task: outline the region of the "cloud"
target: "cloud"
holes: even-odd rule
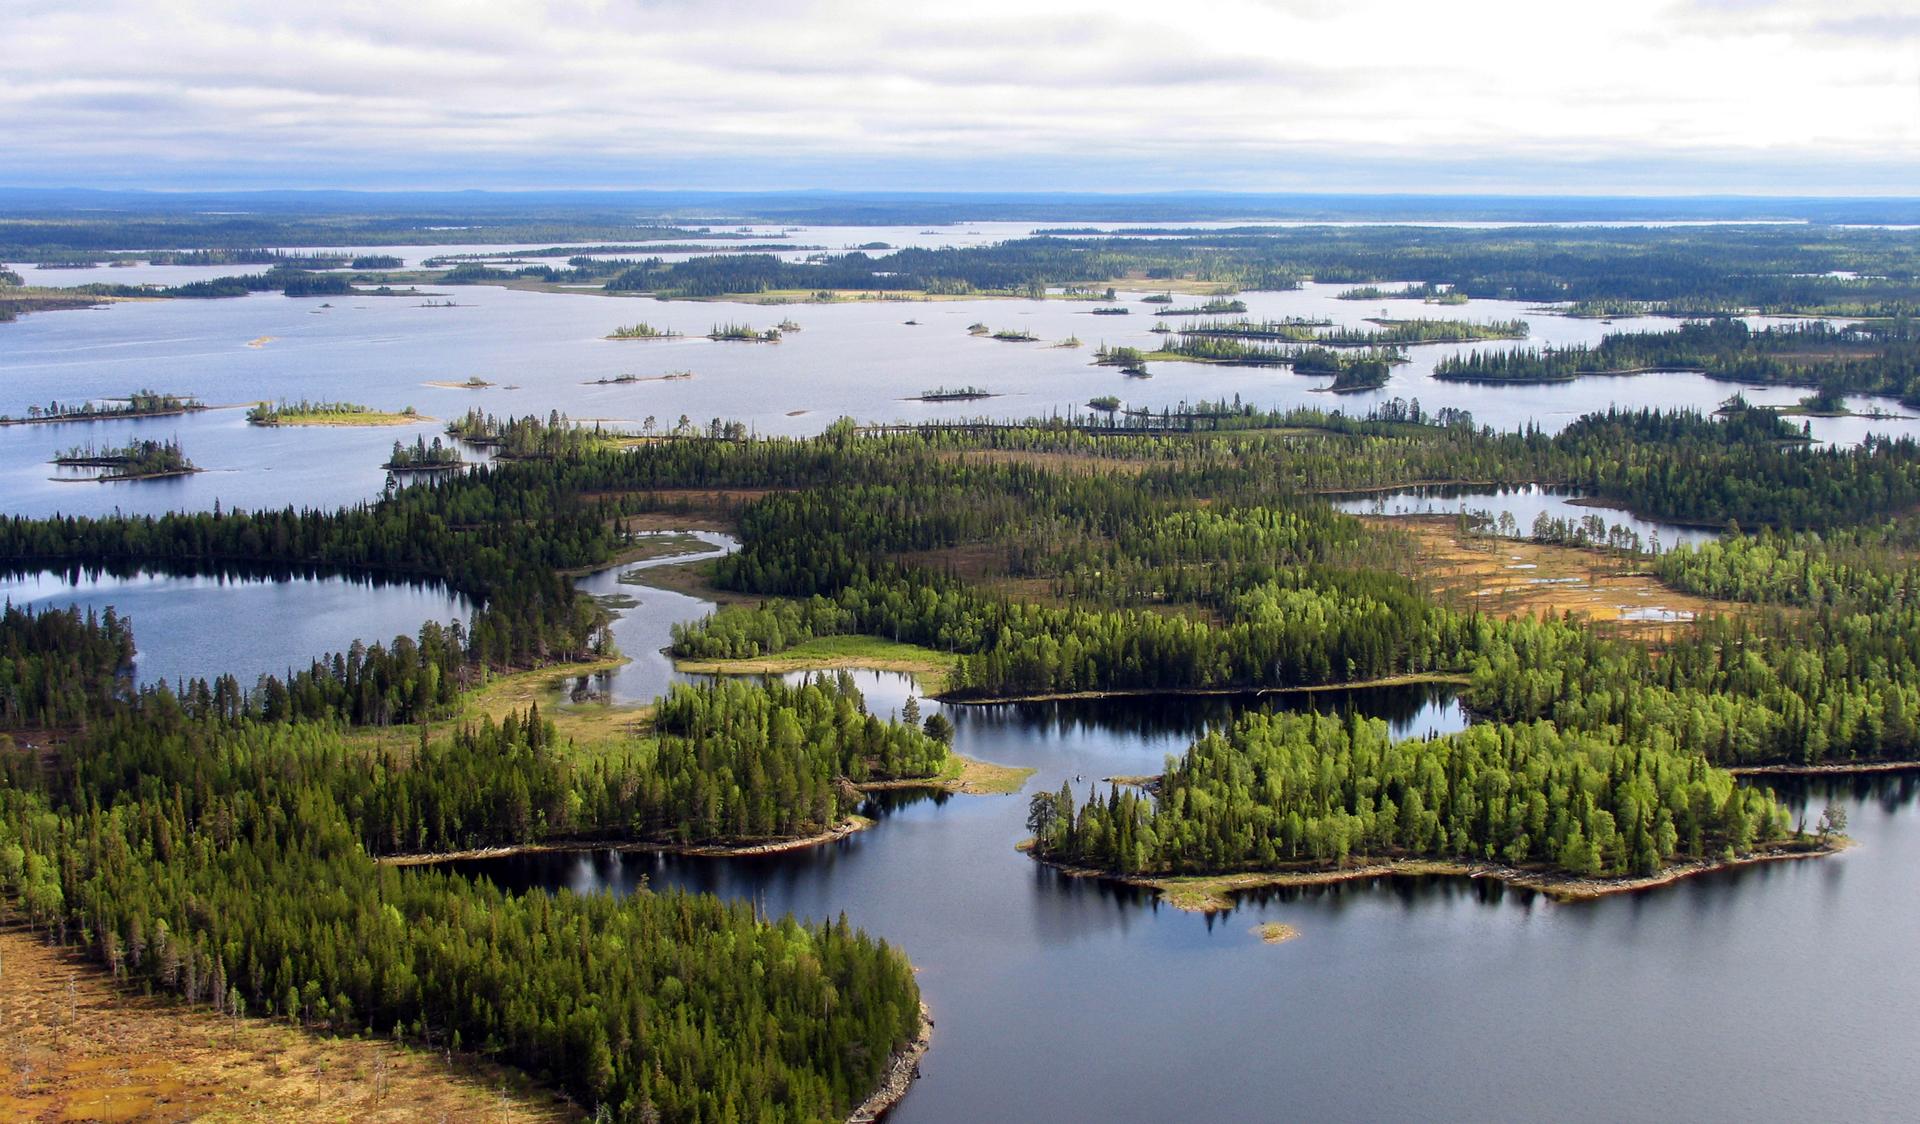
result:
[[[9,123],[3,179],[25,184],[134,183],[150,175],[197,187],[232,181],[310,186],[406,182],[427,186],[499,186],[569,175],[629,186],[988,187],[1010,185],[1088,188],[1249,186],[1314,177],[1320,186],[1423,186],[1423,178],[1552,182],[1583,190],[1665,177],[1681,190],[1708,179],[1733,191],[1820,179],[1825,190],[1862,190],[1912,166],[1920,141],[1918,18],[1902,5],[1856,0],[1584,0],[1554,5],[1488,0],[1466,9],[1413,0],[1228,0],[1184,7],[1169,0],[971,0],[964,5],[872,0],[535,0],[525,3],[340,0],[324,5],[264,5],[236,0],[98,0],[82,5],[0,0],[0,112]]]

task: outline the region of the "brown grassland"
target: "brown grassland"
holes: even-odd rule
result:
[[[513,1121],[525,1124],[582,1120],[576,1108],[512,1070],[394,1045],[386,1041],[325,1037],[265,1018],[231,1018],[173,1000],[146,997],[116,986],[106,973],[68,950],[50,946],[20,927],[4,926],[0,936],[0,1120],[28,1122],[100,1121],[317,1122]]]
[[[1371,526],[1411,537],[1414,547],[1405,564],[1445,602],[1460,610],[1477,609],[1501,617],[1516,615],[1557,616],[1568,612],[1587,619],[1601,632],[1627,639],[1659,644],[1701,616],[1734,614],[1743,611],[1738,604],[1683,593],[1666,585],[1644,567],[1644,560],[1596,549],[1554,545],[1460,533],[1454,517],[1362,517]]]

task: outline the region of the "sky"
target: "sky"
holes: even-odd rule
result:
[[[973,0],[935,5],[906,0],[379,0],[57,0],[0,0],[0,184],[19,187],[288,188],[622,188],[1144,191],[1173,190],[1815,194],[1920,195],[1920,0],[1468,0],[1104,0]]]

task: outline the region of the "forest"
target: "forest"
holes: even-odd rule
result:
[[[1545,866],[1578,876],[1650,875],[1678,861],[1733,857],[1790,833],[1786,811],[1763,789],[1743,786],[1699,756],[1558,731],[1552,724],[1476,725],[1462,733],[1438,739],[1393,740],[1380,720],[1280,713],[1248,716],[1226,731],[1209,732],[1168,766],[1149,799],[1115,786],[1078,804],[1069,790],[1035,797],[1035,853],[1051,860],[1132,874],[1277,870],[1296,863],[1338,867],[1355,857],[1459,857],[1512,867]]]
[[[682,894],[520,896],[385,857],[567,841],[663,846],[734,845],[812,837],[846,821],[864,784],[931,780],[951,763],[941,725],[872,715],[847,676],[674,687],[643,729],[580,745],[536,705],[476,714],[468,693],[504,674],[614,655],[603,610],[566,575],[612,561],[627,544],[626,519],[691,507],[736,525],[742,549],[708,563],[707,580],[751,599],[674,630],[675,655],[719,659],[775,654],[812,638],[859,633],[917,644],[951,661],[946,694],[956,700],[1131,692],[1244,692],[1439,678],[1460,685],[1475,722],[1445,739],[1396,743],[1377,722],[1256,714],[1176,754],[1150,790],[1043,793],[1033,803],[1036,858],[1128,876],[1333,868],[1365,858],[1424,858],[1604,880],[1820,845],[1761,787],[1736,783],[1729,766],[1903,761],[1920,753],[1920,623],[1910,510],[1920,503],[1920,448],[1905,440],[1816,449],[1790,421],[1735,403],[1720,415],[1618,410],[1579,419],[1557,434],[1493,431],[1396,401],[1363,418],[1316,410],[1278,414],[1235,401],[1191,404],[1153,425],[938,425],[751,440],[723,423],[625,447],[565,419],[466,416],[453,436],[521,453],[339,509],[0,520],[0,564],[19,569],[140,566],[188,572],[267,566],[436,580],[477,604],[473,620],[317,658],[287,675],[133,688],[125,621],[9,608],[0,620],[0,728],[65,731],[50,754],[1,753],[0,888],[41,929],[81,942],[110,970],[200,1003],[481,1052],[512,1062],[623,1120],[834,1119],[873,1087],[884,1059],[917,1028],[918,994],[901,954],[842,925],[809,926]],[[1726,529],[1719,542],[1644,560],[1667,583],[1733,604],[1647,645],[1597,632],[1577,618],[1504,617],[1439,595],[1410,535],[1334,511],[1330,494],[1446,480],[1564,486],[1656,516]]]
[[[1836,327],[1825,320],[1753,330],[1742,320],[1724,317],[1685,323],[1669,331],[1608,334],[1598,345],[1547,350],[1525,349],[1447,357],[1435,365],[1434,378],[1495,383],[1554,382],[1594,375],[1629,374],[1653,370],[1695,370],[1717,379],[1757,385],[1813,386],[1832,399],[1846,393],[1891,396],[1910,404],[1920,400],[1920,340],[1911,321],[1904,316],[1889,321]]]
[[[945,743],[914,725],[875,718],[845,676],[789,686],[776,681],[678,689],[661,703],[653,734],[582,757],[536,710],[465,722],[437,740],[423,721],[416,748],[367,750],[335,712],[308,721],[230,683],[130,689],[131,634],[122,620],[8,608],[0,620],[0,730],[78,725],[52,755],[0,753],[0,906],[11,898],[34,928],[83,945],[118,977],[232,1014],[261,1013],[334,1033],[371,1033],[497,1056],[561,1088],[585,1105],[628,1120],[837,1120],[873,1089],[886,1058],[919,1028],[918,993],[903,955],[845,926],[761,920],[749,907],[682,893],[589,896],[503,893],[482,880],[379,864],[372,855],[573,838],[685,842],[780,840],[839,823],[858,796],[851,782],[932,776],[946,759]]]

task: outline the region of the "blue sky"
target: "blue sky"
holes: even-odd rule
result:
[[[927,4],[857,0],[550,0],[541,4],[436,0],[309,3],[0,0],[1,182],[19,186],[226,187],[545,187],[1542,192],[1920,193],[1920,6],[1913,0],[1631,0],[1448,4],[1394,0],[1127,0]]]

